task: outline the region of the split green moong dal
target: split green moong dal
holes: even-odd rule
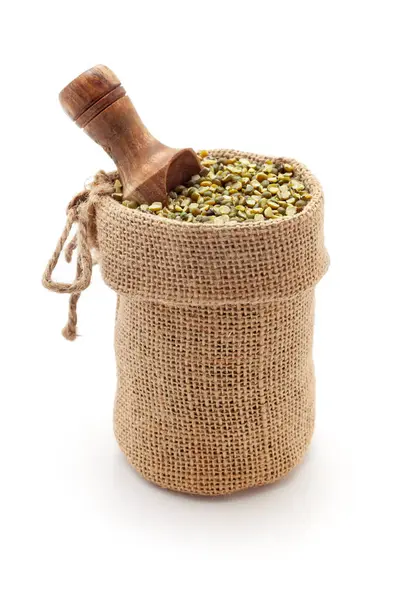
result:
[[[296,171],[292,164],[267,159],[263,165],[242,157],[228,158],[215,158],[205,149],[198,153],[203,167],[199,174],[194,175],[189,181],[169,192],[166,202],[155,202],[148,204],[135,201],[122,201],[123,191],[121,182],[117,179],[114,185],[113,198],[119,201],[128,208],[152,213],[161,217],[189,222],[197,222],[218,225],[230,223],[241,223],[249,221],[263,221],[273,219],[287,219],[302,211],[312,197],[301,181],[296,178]]]

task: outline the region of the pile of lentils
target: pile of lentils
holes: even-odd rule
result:
[[[166,203],[139,204],[134,201],[123,201],[122,204],[130,208],[152,213],[162,217],[190,222],[210,223],[217,225],[239,222],[289,218],[302,211],[312,197],[302,182],[295,178],[295,169],[291,164],[268,160],[263,164],[258,164],[248,159],[239,157],[231,158],[216,158],[204,150],[198,153],[203,167],[199,174],[194,175],[185,185],[180,185],[169,192]],[[113,196],[117,200],[122,201],[122,183],[117,179]]]

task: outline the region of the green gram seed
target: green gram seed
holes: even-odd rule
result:
[[[123,201],[123,189],[120,180],[115,179],[113,198],[129,208],[151,213],[160,217],[190,222],[207,223],[215,225],[224,225],[228,223],[241,223],[253,220],[257,222],[290,218],[301,212],[313,197],[301,181],[296,178],[296,168],[291,164],[268,160],[263,164],[256,163],[249,159],[240,157],[230,158],[214,158],[206,149],[197,153],[203,166],[200,173],[193,176],[186,184],[178,186],[168,194],[165,203],[157,202],[139,205],[135,200]]]

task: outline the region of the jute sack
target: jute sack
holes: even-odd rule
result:
[[[319,183],[305,167],[291,159],[282,159],[295,165],[296,177],[303,181],[314,197],[301,213],[290,219],[215,226],[163,219],[124,207],[110,197],[116,174],[99,173],[90,191],[79,194],[69,206],[67,226],[45,273],[44,284],[55,291],[71,292],[69,321],[63,333],[70,339],[75,337],[77,300],[80,292],[89,284],[92,263],[90,250],[95,248],[104,281],[118,294],[115,336],[118,381],[114,414],[114,429],[118,444],[130,463],[147,479],[163,487],[195,494],[218,495],[270,483],[284,476],[301,461],[310,442],[314,423],[314,376],[312,354],[315,285],[327,270],[328,259],[323,240],[323,195]],[[77,277],[73,285],[52,282],[51,274],[74,220],[78,225],[78,258]],[[228,150],[218,150],[211,153],[220,157],[244,156],[254,161],[265,161],[268,157]],[[67,249],[67,260],[76,244],[74,239]]]

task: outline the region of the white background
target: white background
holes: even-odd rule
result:
[[[0,501],[1,597],[5,600],[64,600],[132,598],[234,598],[311,599],[398,598],[399,480],[400,354],[399,261],[400,257],[399,134],[399,21],[396,1],[209,2],[170,2],[11,2],[2,10],[1,55],[1,144],[2,148],[1,259],[1,328]],[[175,494],[146,483],[127,465],[112,436],[112,411],[116,377],[113,350],[114,295],[96,273],[79,306],[79,340],[70,344],[59,335],[67,315],[67,297],[49,293],[40,286],[41,274],[63,227],[67,202],[99,168],[112,169],[111,160],[62,113],[57,94],[76,75],[99,62],[108,65],[118,74],[142,117],[156,137],[171,146],[205,148],[225,147],[298,158],[320,178],[326,194],[326,242],[332,261],[330,272],[318,287],[314,354],[317,378],[317,424],[312,446],[303,464],[281,483],[227,498],[203,499]],[[59,278],[72,277],[73,269],[61,266]]]

